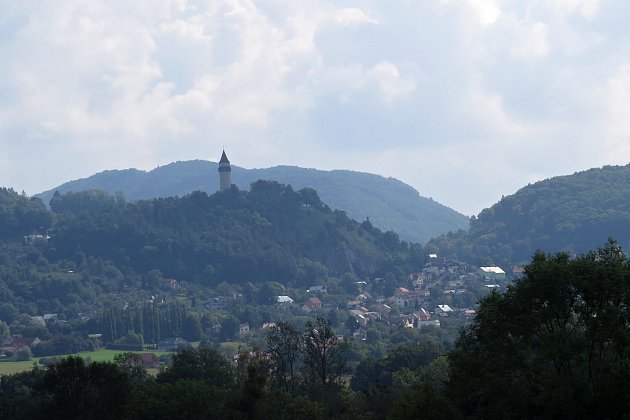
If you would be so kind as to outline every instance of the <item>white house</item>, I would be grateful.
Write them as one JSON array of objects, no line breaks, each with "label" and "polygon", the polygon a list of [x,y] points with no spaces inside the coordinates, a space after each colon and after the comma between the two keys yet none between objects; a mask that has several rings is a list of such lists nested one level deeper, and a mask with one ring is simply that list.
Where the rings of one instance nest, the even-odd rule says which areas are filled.
[{"label": "white house", "polygon": [[483,281],[498,281],[505,280],[506,275],[504,271],[499,267],[480,267],[477,273]]},{"label": "white house", "polygon": [[282,305],[289,305],[294,303],[294,300],[288,296],[284,295],[280,296],[277,296],[276,300],[277,304]]},{"label": "white house", "polygon": [[436,315],[445,317],[448,316],[454,312],[452,308],[448,305],[444,304],[442,305],[437,305],[435,312]]}]

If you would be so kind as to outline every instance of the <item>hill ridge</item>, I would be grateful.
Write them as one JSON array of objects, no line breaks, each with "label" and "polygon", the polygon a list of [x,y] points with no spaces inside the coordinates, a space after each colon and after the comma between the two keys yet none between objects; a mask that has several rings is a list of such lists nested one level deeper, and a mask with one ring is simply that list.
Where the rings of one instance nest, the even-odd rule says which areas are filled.
[{"label": "hill ridge", "polygon": [[[256,180],[263,179],[292,185],[296,190],[307,187],[315,189],[324,201],[334,209],[346,211],[350,217],[360,221],[368,218],[376,227],[397,232],[403,240],[425,244],[431,237],[468,227],[468,218],[454,210],[431,199],[421,196],[417,190],[397,179],[370,173],[339,169],[331,171],[287,165],[280,165],[268,168],[247,169],[232,164],[232,183],[245,190]],[[56,190],[62,193],[92,189],[101,189],[110,193],[122,192],[127,199],[133,200],[184,195],[196,190],[213,193],[218,189],[218,163],[199,159],[184,161],[177,161],[146,171],[133,168],[102,171],[92,176],[71,181],[36,195],[47,204]]]},{"label": "hill ridge", "polygon": [[529,260],[536,250],[551,252],[563,251],[572,254],[584,253],[613,237],[626,249],[630,249],[630,165],[620,166],[607,165],[600,168],[592,168],[569,175],[556,176],[522,187],[513,194],[506,196],[471,219],[470,229],[432,239],[427,246],[442,253],[483,265],[490,262],[507,266]]}]

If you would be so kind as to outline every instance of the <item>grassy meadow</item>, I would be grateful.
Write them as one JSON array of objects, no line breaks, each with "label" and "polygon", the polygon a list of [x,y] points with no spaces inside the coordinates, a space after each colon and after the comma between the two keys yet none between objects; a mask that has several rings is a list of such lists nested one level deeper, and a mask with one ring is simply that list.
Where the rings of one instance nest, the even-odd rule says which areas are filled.
[{"label": "grassy meadow", "polygon": [[[43,367],[43,365],[39,364],[40,357],[35,357],[30,361],[0,361],[0,375],[7,375],[21,372],[32,369],[35,366]],[[116,350],[101,349],[94,351],[77,353],[73,355],[94,361],[113,361],[116,354],[125,352],[126,351]],[[154,353],[158,357],[169,352],[147,351],[144,352],[134,352],[137,353]],[[59,356],[49,356],[52,357],[64,357],[70,355],[61,355]]]}]

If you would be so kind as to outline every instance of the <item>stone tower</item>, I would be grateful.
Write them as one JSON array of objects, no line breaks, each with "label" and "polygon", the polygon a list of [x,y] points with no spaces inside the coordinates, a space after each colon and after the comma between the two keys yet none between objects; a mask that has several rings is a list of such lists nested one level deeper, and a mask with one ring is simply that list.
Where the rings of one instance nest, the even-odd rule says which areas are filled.
[{"label": "stone tower", "polygon": [[220,177],[220,191],[224,191],[231,188],[231,169],[230,162],[227,157],[224,149],[221,158],[219,162],[219,166],[218,170]]}]

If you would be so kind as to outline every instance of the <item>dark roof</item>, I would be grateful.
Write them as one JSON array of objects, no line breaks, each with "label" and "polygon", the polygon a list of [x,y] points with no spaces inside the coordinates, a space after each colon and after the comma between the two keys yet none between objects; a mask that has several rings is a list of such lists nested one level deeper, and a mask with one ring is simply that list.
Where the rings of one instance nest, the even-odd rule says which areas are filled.
[{"label": "dark roof", "polygon": [[38,338],[34,337],[24,337],[20,338],[8,338],[2,343],[0,347],[4,349],[18,349],[27,346],[33,346],[36,341],[39,342]]},{"label": "dark roof", "polygon": [[220,163],[227,163],[229,164],[230,162],[227,157],[225,151],[223,150],[221,158],[219,162]]},{"label": "dark roof", "polygon": [[140,353],[140,358],[144,363],[149,362],[153,362],[158,360],[158,357],[153,353]]},{"label": "dark roof", "polygon": [[181,345],[189,345],[190,343],[186,340],[182,338],[178,337],[169,337],[171,338],[166,338],[159,341],[158,345],[162,346],[169,345],[176,345],[174,346]]}]

